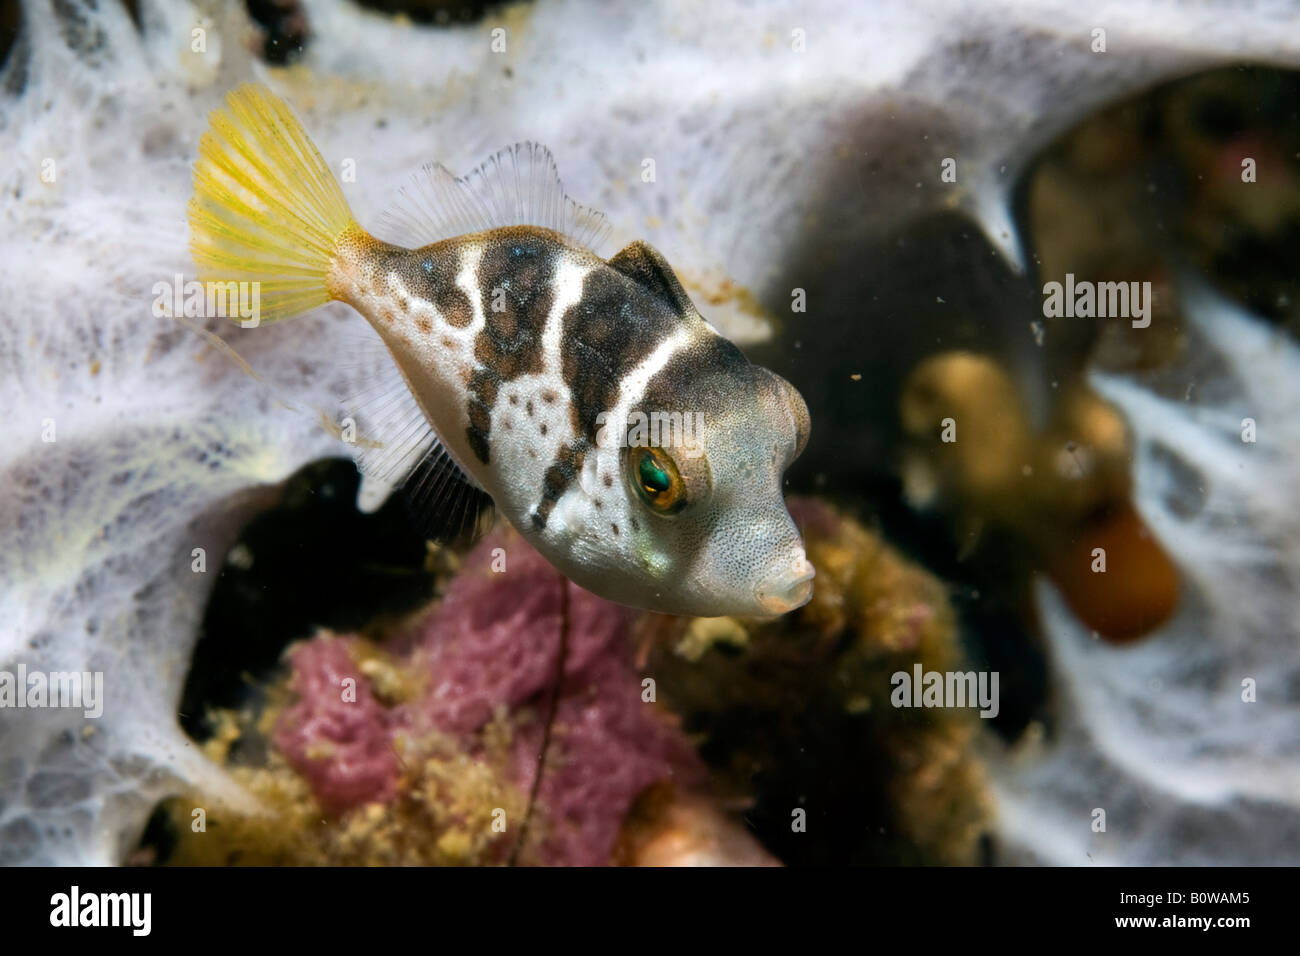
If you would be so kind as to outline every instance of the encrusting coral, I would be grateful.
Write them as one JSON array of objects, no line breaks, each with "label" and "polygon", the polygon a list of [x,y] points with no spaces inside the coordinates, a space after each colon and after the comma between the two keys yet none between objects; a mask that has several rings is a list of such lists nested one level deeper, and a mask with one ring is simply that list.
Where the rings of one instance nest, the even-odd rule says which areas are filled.
[{"label": "encrusting coral", "polygon": [[[855,859],[896,860],[906,851],[926,862],[974,862],[986,814],[971,711],[892,709],[891,675],[919,663],[929,671],[959,666],[954,620],[942,584],[860,526],[815,500],[792,501],[819,576],[814,600],[798,613],[774,622],[675,618],[635,612],[596,598],[563,580],[512,531],[496,532],[470,551],[439,604],[391,634],[382,646],[362,638],[323,633],[288,650],[288,667],[261,715],[222,714],[208,750],[269,806],[265,817],[209,809],[205,831],[191,827],[195,799],[170,804],[179,841],[168,862],[500,864],[513,858],[537,770],[562,624],[561,587],[569,587],[567,653],[550,748],[520,862],[556,864],[772,861],[727,815],[725,806],[762,808],[779,798],[783,760],[798,747],[829,764],[806,772],[798,787],[813,795],[806,810],[818,820],[843,808],[817,804],[817,781],[830,776],[861,795],[875,833],[886,824],[892,839],[859,844],[848,854]],[[678,714],[712,765],[713,780],[672,713]],[[793,840],[825,848],[825,836],[792,832]],[[835,767],[850,752],[869,762]],[[799,856],[798,843],[773,847]],[[833,742],[849,730],[848,751]],[[257,766],[238,764],[251,751]],[[736,732],[746,722],[762,733]]]},{"label": "encrusting coral", "polygon": [[[976,743],[979,720],[974,710],[951,707],[916,709],[892,706],[893,676],[899,672],[965,670],[954,617],[944,584],[871,531],[817,499],[791,499],[790,505],[818,574],[813,599],[797,613],[773,621],[661,619],[649,661],[666,703],[682,716],[684,728],[695,734],[720,786],[749,808],[747,816],[785,862],[932,863],[977,863],[990,812]],[[798,809],[806,811],[806,833],[793,826]]]},{"label": "encrusting coral", "polygon": [[[433,610],[391,636],[392,655],[359,638],[324,634],[292,647],[280,696],[291,698],[260,724],[271,745],[272,759],[263,769],[236,771],[256,793],[296,798],[278,807],[287,820],[280,851],[298,861],[359,862],[505,862],[519,839],[540,753],[562,626],[568,628],[564,678],[555,709],[552,742],[521,862],[592,865],[608,861],[624,817],[635,799],[652,784],[671,781],[687,787],[702,780],[702,769],[689,744],[660,710],[644,700],[628,637],[637,615],[569,584],[515,533],[502,530],[487,538],[469,553],[443,599]],[[318,828],[306,843],[291,821],[317,819],[322,812],[343,821],[340,829]],[[212,839],[209,834],[186,833],[178,860],[197,859],[192,848]],[[222,833],[223,857],[245,859],[251,847]],[[567,621],[562,619],[561,588],[568,588]],[[254,823],[241,831],[266,836]],[[303,800],[320,808],[306,813]]]}]

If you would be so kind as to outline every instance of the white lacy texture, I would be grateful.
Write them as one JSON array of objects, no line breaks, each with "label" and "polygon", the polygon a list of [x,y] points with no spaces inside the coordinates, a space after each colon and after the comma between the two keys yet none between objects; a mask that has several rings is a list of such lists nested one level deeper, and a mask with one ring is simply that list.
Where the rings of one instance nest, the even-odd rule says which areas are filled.
[{"label": "white lacy texture", "polygon": [[[1300,863],[1300,516],[1297,511],[1300,467],[1300,348],[1203,288],[1192,287],[1183,299],[1197,357],[1141,381],[1094,375],[1094,385],[1129,418],[1137,446],[1138,507],[1162,544],[1177,558],[1185,592],[1177,617],[1154,636],[1130,648],[1117,649],[1094,639],[1046,585],[1040,590],[1061,707],[1051,746],[1005,765],[998,781],[1001,830],[1029,858],[1055,864]],[[1255,443],[1242,441],[1245,419],[1256,422]],[[1096,809],[1105,810],[1105,832],[1093,832]],[[1254,682],[1254,703],[1244,699],[1246,680]]]},{"label": "white lacy texture", "polygon": [[[274,484],[308,461],[343,451],[319,420],[378,373],[351,358],[360,323],[343,308],[253,331],[210,321],[267,383],[260,385],[192,331],[152,314],[153,284],[190,272],[185,221],[190,169],[207,113],[237,81],[266,79],[291,101],[332,166],[356,163],[345,193],[365,226],[415,167],[435,159],[462,173],[502,146],[530,138],[551,148],[570,194],[608,214],[617,244],[641,237],[661,248],[691,289],[729,279],[763,298],[809,216],[812,183],[836,180],[868,151],[882,162],[863,213],[835,225],[845,243],[879,235],[951,204],[952,193],[915,185],[949,155],[963,164],[958,203],[1013,261],[1020,255],[1005,196],[1039,147],[1097,106],[1162,79],[1228,61],[1300,64],[1300,33],[1288,3],[1124,2],[1084,14],[1075,2],[671,3],[590,4],[542,1],[479,24],[436,30],[412,28],[332,0],[306,2],[314,34],[303,69],[272,73],[248,59],[249,24],[225,7],[142,0],[143,37],[111,0],[61,23],[42,0],[25,3],[26,37],[9,61],[28,75],[23,95],[0,94],[0,271],[0,399],[8,424],[0,451],[0,670],[104,671],[106,705],[99,721],[68,709],[0,712],[0,862],[120,863],[156,801],[187,783],[218,799],[242,796],[181,734],[174,715],[205,597],[232,537]],[[1261,378],[1265,361],[1295,363],[1285,347],[1242,352],[1260,333],[1251,318],[1235,317],[1232,333],[1207,326],[1230,381],[1222,389],[1202,378],[1199,406],[1162,401],[1129,382],[1104,383],[1144,440],[1138,475],[1143,511],[1180,560],[1195,599],[1163,636],[1128,652],[1092,646],[1049,598],[1050,632],[1069,719],[1052,750],[1008,767],[1000,778],[1004,835],[1029,858],[1086,863],[1088,810],[1110,808],[1106,861],[1262,860],[1295,853],[1296,614],[1289,613],[1297,547],[1288,493],[1297,483],[1282,437],[1297,375]],[[1209,497],[1196,517],[1169,514],[1170,458],[1152,457],[1156,438],[1203,475]],[[763,323],[724,303],[703,310],[725,332],[742,341],[761,336]],[[1233,420],[1252,413],[1262,423],[1258,447],[1232,446]],[[1261,700],[1249,711],[1232,703],[1240,675],[1258,678]],[[1093,28],[1107,29],[1107,54],[1089,52]],[[492,52],[492,28],[505,27],[506,53]],[[207,573],[192,571],[193,548],[206,548]],[[194,28],[205,29],[206,53],[191,52]],[[41,182],[42,161],[54,160],[55,182]]]}]

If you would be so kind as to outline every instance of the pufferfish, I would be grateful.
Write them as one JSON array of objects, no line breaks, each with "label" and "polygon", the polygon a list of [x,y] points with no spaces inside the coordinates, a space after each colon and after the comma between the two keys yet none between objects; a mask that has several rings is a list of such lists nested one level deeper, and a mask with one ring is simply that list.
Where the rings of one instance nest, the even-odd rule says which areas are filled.
[{"label": "pufferfish", "polygon": [[[445,508],[456,486],[486,497],[549,562],[579,585],[616,603],[673,614],[775,616],[809,601],[814,573],[781,492],[783,473],[808,442],[810,417],[799,391],[775,373],[753,364],[701,316],[663,256],[638,240],[605,261],[589,248],[607,227],[602,215],[567,198],[549,151],[529,142],[505,149],[459,180],[440,165],[427,165],[402,192],[388,219],[402,244],[384,242],[359,228],[329,167],[285,103],[266,88],[250,84],[231,92],[201,140],[189,213],[192,254],[202,282],[257,282],[263,323],[288,318],[334,300],[349,304],[376,330],[401,373],[413,415],[373,443],[398,485],[432,490],[423,507]],[[646,420],[670,427],[646,430]]]}]

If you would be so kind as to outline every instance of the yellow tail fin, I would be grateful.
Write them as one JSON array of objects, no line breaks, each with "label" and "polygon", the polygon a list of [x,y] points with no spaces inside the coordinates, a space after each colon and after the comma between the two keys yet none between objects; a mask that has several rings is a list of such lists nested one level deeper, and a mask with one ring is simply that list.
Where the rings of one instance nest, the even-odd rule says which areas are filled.
[{"label": "yellow tail fin", "polygon": [[201,281],[257,281],[260,297],[260,321],[274,321],[304,312],[332,299],[326,285],[341,233],[356,225],[339,186],[322,157],[286,104],[264,86],[244,85],[228,93],[226,107],[210,114],[210,127],[200,140],[200,155],[193,172],[194,194],[189,204],[192,255]]}]

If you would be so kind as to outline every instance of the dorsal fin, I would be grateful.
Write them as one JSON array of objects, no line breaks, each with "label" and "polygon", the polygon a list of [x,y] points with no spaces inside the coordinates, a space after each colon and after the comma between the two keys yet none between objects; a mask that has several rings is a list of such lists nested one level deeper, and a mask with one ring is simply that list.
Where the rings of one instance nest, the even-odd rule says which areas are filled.
[{"label": "dorsal fin", "polygon": [[555,231],[592,250],[606,237],[610,227],[603,214],[566,196],[552,153],[540,144],[523,142],[499,151],[466,176],[457,178],[441,164],[426,164],[411,177],[381,218],[383,239],[412,248],[474,232],[521,225],[537,226]]},{"label": "dorsal fin", "polygon": [[658,251],[643,241],[638,240],[631,243],[607,261],[610,266],[635,281],[651,294],[665,303],[677,314],[693,314],[698,312],[669,264]]}]

